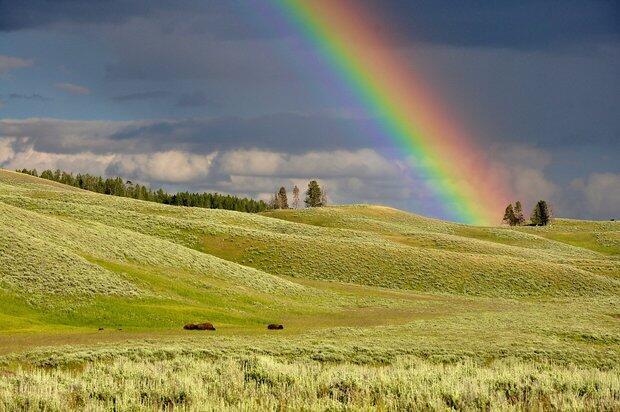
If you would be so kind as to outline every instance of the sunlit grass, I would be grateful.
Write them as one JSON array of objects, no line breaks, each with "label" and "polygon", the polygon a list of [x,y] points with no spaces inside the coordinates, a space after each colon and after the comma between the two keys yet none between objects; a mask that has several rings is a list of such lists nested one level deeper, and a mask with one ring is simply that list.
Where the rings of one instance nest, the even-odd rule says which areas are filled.
[{"label": "sunlit grass", "polygon": [[[557,220],[550,227],[475,227],[434,220],[384,207],[349,206],[293,211],[274,211],[262,215],[170,206],[86,192],[22,174],[0,171],[0,366],[0,405],[20,405],[21,409],[46,410],[85,409],[187,407],[221,409],[317,409],[534,408],[616,409],[619,401],[617,375],[620,358],[620,256],[618,223]],[[216,332],[183,332],[185,322],[214,322]],[[267,331],[268,323],[283,323],[283,331]]]},{"label": "sunlit grass", "polygon": [[109,363],[94,362],[81,369],[24,370],[20,369],[0,375],[0,404],[3,408],[26,410],[65,410],[102,409],[132,410],[136,408],[161,409],[191,408],[197,410],[281,410],[370,409],[390,410],[461,409],[584,409],[615,410],[620,404],[620,368],[605,371],[510,361],[495,362],[484,366],[468,361],[444,365],[413,358],[404,358],[388,366],[374,366],[343,363],[327,365],[311,361],[285,361],[268,357],[205,359],[187,356],[179,358],[149,362],[121,357]]}]

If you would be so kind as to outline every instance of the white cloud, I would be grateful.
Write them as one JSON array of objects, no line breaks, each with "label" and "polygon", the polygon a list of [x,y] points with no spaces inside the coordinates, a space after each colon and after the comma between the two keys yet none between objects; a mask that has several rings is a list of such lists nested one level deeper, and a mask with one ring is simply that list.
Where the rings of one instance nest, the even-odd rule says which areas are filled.
[{"label": "white cloud", "polygon": [[32,66],[34,64],[34,60],[25,59],[4,55],[0,55],[0,75],[4,75],[8,73],[13,70]]},{"label": "white cloud", "polygon": [[75,95],[87,95],[91,93],[91,90],[87,87],[71,83],[57,83],[53,85],[58,89],[65,92]]},{"label": "white cloud", "polygon": [[507,144],[509,145],[499,146],[493,149],[493,173],[502,176],[501,180],[507,188],[506,192],[513,196],[513,201],[519,200],[528,207],[541,199],[550,200],[553,205],[559,203],[562,196],[562,190],[557,184],[550,180],[545,172],[546,167],[552,162],[552,156],[547,152],[538,148],[526,145]]},{"label": "white cloud", "polygon": [[255,196],[267,199],[276,188],[283,185],[290,190],[296,183],[303,191],[309,179],[317,178],[327,188],[332,202],[361,202],[371,200],[390,203],[390,199],[402,200],[411,195],[410,186],[399,165],[369,149],[351,151],[313,152],[297,155],[275,152],[252,150],[237,150],[196,154],[180,150],[158,151],[137,154],[119,153],[100,154],[89,151],[74,153],[47,152],[36,149],[28,137],[0,137],[0,167],[11,169],[24,168],[41,170],[58,168],[69,171],[111,176],[119,176],[158,187],[162,185],[173,190],[196,190],[217,191],[242,195]]},{"label": "white cloud", "polygon": [[593,216],[601,218],[620,218],[620,174],[606,173],[594,173],[589,175],[587,179],[576,179],[571,182],[571,188],[581,195],[576,197],[584,200],[584,203],[582,207],[583,211],[586,216]]},{"label": "white cloud", "polygon": [[152,181],[168,183],[195,183],[208,177],[212,161],[216,154],[198,155],[180,151],[167,151],[147,154],[129,155],[115,155],[109,164],[107,170],[109,174],[117,174],[123,176],[135,178],[145,181]]},{"label": "white cloud", "polygon": [[353,176],[361,178],[380,178],[395,177],[401,174],[403,166],[380,155],[376,151],[369,149],[361,149],[352,151],[338,150],[329,152],[321,151],[313,151],[297,155],[259,150],[235,150],[224,153],[218,158],[221,172],[233,175],[246,176],[271,176],[294,177],[304,176],[325,177],[348,177]]},{"label": "white cloud", "polygon": [[[24,168],[41,170],[58,168],[63,170],[101,175],[117,175],[145,182],[175,183],[191,185],[207,177],[214,154],[206,155],[195,155],[185,152],[173,151],[134,155],[128,154],[108,154],[104,155],[87,152],[71,154],[41,152],[36,150],[30,145],[19,145],[18,139],[12,138],[0,139],[0,166],[5,168],[12,169]],[[14,146],[20,146],[17,151]]]},{"label": "white cloud", "polygon": [[25,168],[42,170],[59,168],[65,170],[79,172],[86,172],[94,174],[103,175],[108,165],[114,157],[113,155],[98,155],[88,152],[73,154],[52,153],[37,151],[31,145],[25,144],[20,139],[12,138],[0,138],[0,167],[11,169]]},{"label": "white cloud", "polygon": [[14,152],[12,146],[15,139],[9,138],[0,138],[0,165],[14,157]]},{"label": "white cloud", "polygon": [[[210,136],[197,140],[197,145],[184,145],[175,138],[162,139],[133,139],[127,130],[157,126],[156,132],[164,136],[167,129],[176,136],[185,132],[185,128],[161,127],[161,121],[71,121],[52,119],[30,119],[18,120],[0,119],[0,167],[12,169],[21,168],[56,169],[110,176],[118,175],[131,180],[171,190],[215,191],[267,199],[276,188],[284,186],[290,190],[296,183],[303,191],[309,179],[317,179],[328,188],[330,200],[335,203],[367,202],[384,204],[431,213],[441,207],[425,182],[410,173],[411,166],[385,156],[372,149],[307,150],[291,154],[277,148],[248,149],[200,146]],[[488,150],[482,161],[490,164],[489,177],[502,183],[499,190],[508,194],[511,200],[521,200],[528,211],[539,198],[549,200],[558,216],[598,218],[607,218],[620,208],[618,174],[601,173],[573,181],[570,187],[562,187],[548,177],[546,170],[553,160],[551,153],[534,147],[514,144]],[[447,183],[462,184],[459,177]]]},{"label": "white cloud", "polygon": [[528,168],[512,169],[512,180],[513,192],[516,198],[531,204],[541,199],[550,199],[552,202],[558,199],[561,192],[561,188],[547,178],[543,170]]}]

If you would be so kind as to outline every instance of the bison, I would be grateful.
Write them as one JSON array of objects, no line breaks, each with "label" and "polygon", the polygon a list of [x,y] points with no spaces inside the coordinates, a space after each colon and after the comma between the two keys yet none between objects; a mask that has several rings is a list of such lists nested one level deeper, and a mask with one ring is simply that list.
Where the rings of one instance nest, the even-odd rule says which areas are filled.
[{"label": "bison", "polygon": [[267,327],[267,329],[272,330],[280,330],[284,329],[283,325],[279,324],[269,324]]},{"label": "bison", "polygon": [[215,330],[215,328],[213,324],[209,323],[203,323],[199,324],[186,324],[183,328],[186,330]]}]

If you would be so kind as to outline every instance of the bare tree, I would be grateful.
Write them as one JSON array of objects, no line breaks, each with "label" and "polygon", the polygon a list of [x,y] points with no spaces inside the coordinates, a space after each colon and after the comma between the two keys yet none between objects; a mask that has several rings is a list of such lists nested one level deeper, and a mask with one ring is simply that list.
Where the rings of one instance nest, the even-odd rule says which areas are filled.
[{"label": "bare tree", "polygon": [[292,206],[294,209],[298,209],[299,208],[300,200],[299,196],[300,192],[299,188],[295,185],[292,191],[293,198],[292,201]]},{"label": "bare tree", "polygon": [[268,208],[271,209],[280,209],[279,204],[277,196],[277,194],[273,195],[272,195],[268,203]]}]

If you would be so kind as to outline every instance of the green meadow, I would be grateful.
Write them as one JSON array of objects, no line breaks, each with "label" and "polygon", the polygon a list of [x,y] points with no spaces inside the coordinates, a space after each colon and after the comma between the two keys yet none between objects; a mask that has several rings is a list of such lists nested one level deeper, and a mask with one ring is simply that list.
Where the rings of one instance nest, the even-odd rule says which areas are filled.
[{"label": "green meadow", "polygon": [[[432,219],[381,206],[357,205],[267,212],[260,214],[171,206],[93,193],[23,174],[0,170],[0,410],[339,410],[582,409],[620,410],[620,223],[557,219],[545,227],[477,227]],[[217,331],[184,331],[184,323],[212,322]],[[267,331],[268,323],[284,324],[284,331]]]}]

